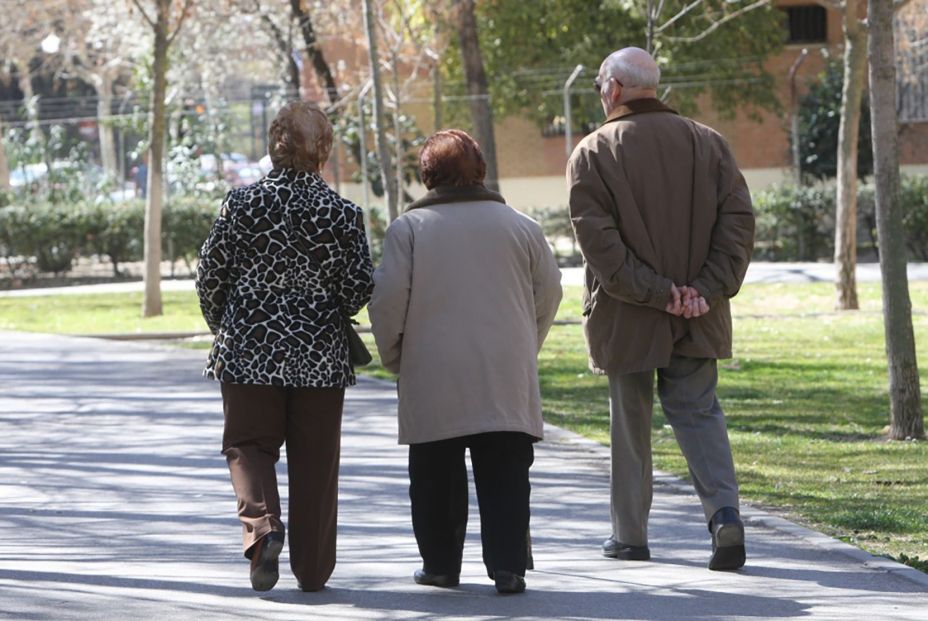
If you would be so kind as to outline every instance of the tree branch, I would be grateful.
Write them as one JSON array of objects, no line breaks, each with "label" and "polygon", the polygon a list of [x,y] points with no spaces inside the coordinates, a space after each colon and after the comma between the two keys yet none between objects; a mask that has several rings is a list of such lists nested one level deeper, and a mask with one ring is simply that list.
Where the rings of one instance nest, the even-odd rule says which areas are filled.
[{"label": "tree branch", "polygon": [[148,23],[151,28],[155,29],[155,23],[147,14],[140,2],[140,0],[132,0],[133,3],[140,12],[145,21]]},{"label": "tree branch", "polygon": [[703,0],[694,0],[691,4],[687,5],[677,14],[662,25],[655,29],[655,34],[659,34],[672,25],[687,14],[693,9],[703,2]]},{"label": "tree branch", "polygon": [[910,4],[912,0],[894,0],[893,5],[893,11],[894,13],[899,11],[909,4]]},{"label": "tree branch", "polygon": [[720,19],[715,21],[700,34],[690,37],[668,37],[668,39],[676,42],[687,43],[692,43],[700,41],[704,39],[724,24],[748,12],[769,4],[771,0],[757,0],[757,1],[734,12],[727,15]]},{"label": "tree branch", "polygon": [[174,31],[168,38],[167,44],[170,46],[179,33],[184,22],[187,16],[189,10],[193,0],[185,0],[182,9],[181,13]]}]

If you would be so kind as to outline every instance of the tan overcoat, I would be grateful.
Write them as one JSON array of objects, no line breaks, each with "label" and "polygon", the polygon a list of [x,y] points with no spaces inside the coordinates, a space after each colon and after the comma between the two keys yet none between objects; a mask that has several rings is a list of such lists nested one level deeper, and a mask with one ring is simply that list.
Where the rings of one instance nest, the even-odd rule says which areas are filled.
[{"label": "tan overcoat", "polygon": [[421,443],[486,432],[507,431],[524,432],[540,440],[543,427],[536,357],[553,321],[561,298],[560,271],[538,223],[506,205],[500,196],[481,188],[436,188],[390,225],[385,236],[383,259],[374,276],[375,286],[369,310],[373,332],[384,367],[398,374],[399,443]]},{"label": "tan overcoat", "polygon": [[[716,131],[679,115],[656,99],[635,100],[614,110],[602,127],[583,139],[572,154],[567,169],[571,221],[585,261],[584,321],[592,370],[614,374],[630,373],[668,366],[672,355],[713,358],[731,357],[732,330],[729,301],[740,289],[753,250],[754,218],[749,191],[725,140]],[[673,284],[695,286],[711,305],[710,313],[689,321],[664,312]]]}]

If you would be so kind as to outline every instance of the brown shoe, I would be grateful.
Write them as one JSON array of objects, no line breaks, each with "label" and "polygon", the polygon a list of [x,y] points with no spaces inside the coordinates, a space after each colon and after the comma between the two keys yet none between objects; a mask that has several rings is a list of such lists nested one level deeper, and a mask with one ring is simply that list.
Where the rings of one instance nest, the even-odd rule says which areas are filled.
[{"label": "brown shoe", "polygon": [[272,531],[260,539],[255,545],[251,560],[250,579],[254,590],[263,592],[272,589],[276,584],[279,578],[278,559],[283,547],[284,536],[282,532]]}]

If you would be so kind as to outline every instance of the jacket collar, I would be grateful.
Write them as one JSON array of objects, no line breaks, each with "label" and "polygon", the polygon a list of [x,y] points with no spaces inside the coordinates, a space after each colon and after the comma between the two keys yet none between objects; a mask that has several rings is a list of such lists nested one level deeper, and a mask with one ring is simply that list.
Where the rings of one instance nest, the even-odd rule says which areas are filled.
[{"label": "jacket collar", "polygon": [[499,193],[489,190],[482,184],[466,186],[438,186],[429,191],[421,198],[408,205],[406,211],[433,205],[450,203],[480,201],[493,201],[505,204],[505,200]]},{"label": "jacket collar", "polygon": [[265,181],[284,181],[290,184],[303,185],[309,186],[322,181],[321,177],[317,172],[301,171],[291,168],[274,168],[265,177]]},{"label": "jacket collar", "polygon": [[619,106],[612,111],[607,118],[604,124],[637,114],[656,112],[668,112],[674,114],[679,114],[656,98],[643,98],[629,101]]}]

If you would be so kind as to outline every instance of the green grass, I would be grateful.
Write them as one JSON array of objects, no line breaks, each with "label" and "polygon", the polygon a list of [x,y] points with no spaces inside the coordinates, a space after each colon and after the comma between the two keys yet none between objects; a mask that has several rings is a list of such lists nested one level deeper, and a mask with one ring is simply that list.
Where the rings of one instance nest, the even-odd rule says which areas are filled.
[{"label": "green grass", "polygon": [[[748,285],[734,301],[735,359],[720,362],[719,396],[726,411],[743,498],[876,553],[890,555],[924,571],[928,565],[928,442],[886,442],[883,428],[888,424],[888,399],[879,284],[860,285],[861,312],[834,312],[831,284],[802,284]],[[0,328],[74,334],[205,330],[194,295],[190,293],[165,293],[165,316],[152,319],[140,319],[141,293],[19,298],[0,298]],[[554,326],[539,361],[546,419],[608,444],[609,417],[606,379],[589,373],[581,328],[576,325]],[[686,477],[686,465],[658,405],[652,425],[655,467]],[[922,352],[920,368],[928,368],[928,283],[911,283],[916,338]],[[580,288],[568,287],[558,319],[580,318]],[[391,376],[375,363],[363,372],[380,377]]]},{"label": "green grass", "polygon": [[0,329],[50,333],[88,335],[122,333],[193,332],[208,330],[201,314],[196,296],[191,292],[163,292],[163,315],[151,318],[141,318],[143,293],[132,293],[91,294],[17,297],[0,297]]}]

